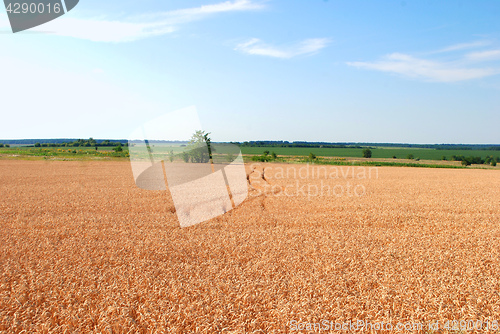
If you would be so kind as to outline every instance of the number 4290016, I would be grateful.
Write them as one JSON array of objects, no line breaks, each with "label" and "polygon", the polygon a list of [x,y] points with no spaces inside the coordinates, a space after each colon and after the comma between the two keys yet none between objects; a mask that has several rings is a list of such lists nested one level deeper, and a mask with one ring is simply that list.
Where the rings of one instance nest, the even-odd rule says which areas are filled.
[{"label": "number 4290016", "polygon": [[9,14],[28,14],[26,13],[34,14],[53,13],[57,14],[62,11],[61,4],[59,3],[48,4],[40,3],[9,3],[6,9]]}]

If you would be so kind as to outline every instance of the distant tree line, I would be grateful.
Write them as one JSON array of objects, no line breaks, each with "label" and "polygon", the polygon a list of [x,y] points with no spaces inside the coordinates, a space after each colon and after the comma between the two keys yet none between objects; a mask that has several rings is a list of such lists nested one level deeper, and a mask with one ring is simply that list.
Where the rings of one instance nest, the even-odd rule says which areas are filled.
[{"label": "distant tree line", "polygon": [[4,147],[8,147],[7,148],[11,146],[8,144],[6,144],[0,143],[0,148]]},{"label": "distant tree line", "polygon": [[[1,142],[5,144],[16,145],[21,145],[26,146],[33,145],[36,143],[50,143],[50,144],[54,143],[58,144],[67,143],[73,142],[78,140],[78,138],[59,138],[55,139],[10,139],[8,140],[0,139],[0,143]],[[113,140],[110,140],[114,142],[126,143],[129,141],[126,139],[117,139]],[[95,140],[99,143],[100,143],[106,140],[104,139],[97,139]]]},{"label": "distant tree line", "polygon": [[277,141],[246,141],[244,142],[229,142],[232,144],[237,145],[241,147],[285,147],[308,148],[362,148],[362,146],[345,144],[340,143],[338,144],[322,142],[299,142]]},{"label": "distant tree line", "polygon": [[[493,166],[496,166],[499,161],[500,163],[500,157],[486,156],[485,160],[480,157],[474,156],[470,156],[466,157],[462,155],[452,155],[451,158],[452,161],[461,161],[463,166],[467,166],[473,164],[489,164]],[[442,160],[447,160],[446,156],[442,156]]]},{"label": "distant tree line", "polygon": [[446,145],[440,144],[442,145],[435,145],[434,149],[441,150],[491,150],[500,151],[500,145],[492,145],[494,146],[488,145],[462,145],[450,144]]},{"label": "distant tree line", "polygon": [[92,138],[87,139],[89,140],[79,139],[71,142],[49,143],[43,143],[37,142],[33,145],[36,147],[96,147],[100,146],[103,147],[107,147],[128,146],[128,142],[122,143],[119,141],[111,141],[109,140],[97,141]]},{"label": "distant tree line", "polygon": [[[261,140],[259,141],[231,142],[229,143],[244,147],[297,147],[320,148],[362,148],[371,147],[369,148],[380,147],[423,148],[441,150],[491,150],[500,151],[500,145],[488,144],[418,144],[396,143],[370,143],[348,142],[317,142],[295,141],[291,142],[287,141],[277,141]],[[58,144],[59,147],[65,144],[81,142],[86,140],[78,139],[18,139],[16,140],[1,140],[4,144],[17,145],[32,145],[36,143],[45,144]],[[115,146],[119,141],[124,147],[129,141],[122,139],[112,141],[99,139],[94,142],[97,142],[101,146]],[[151,143],[187,143],[180,141],[151,141]],[[111,142],[111,145],[102,144],[102,143]]]},{"label": "distant tree line", "polygon": [[417,144],[395,143],[367,143],[345,142],[331,143],[333,142],[315,142],[295,141],[291,142],[287,141],[246,141],[242,142],[229,142],[242,147],[296,147],[319,148],[364,148],[369,147],[373,149],[375,147],[390,147],[407,148],[421,148],[441,150],[500,150],[500,145],[476,144]]}]

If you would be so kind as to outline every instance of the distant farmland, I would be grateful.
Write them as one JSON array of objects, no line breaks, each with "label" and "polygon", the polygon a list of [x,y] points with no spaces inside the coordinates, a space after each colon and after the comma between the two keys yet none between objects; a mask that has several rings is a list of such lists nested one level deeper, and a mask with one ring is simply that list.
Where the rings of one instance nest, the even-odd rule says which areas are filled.
[{"label": "distant farmland", "polygon": [[[459,155],[468,156],[479,156],[484,159],[487,156],[500,156],[500,151],[494,150],[441,150],[431,149],[409,148],[372,148],[372,158],[378,159],[391,158],[394,156],[399,159],[406,159],[409,154],[413,154],[414,157],[426,160],[441,160],[444,155],[449,161],[452,155],[459,156]],[[292,156],[308,156],[311,152],[317,156],[332,157],[362,157],[363,148],[320,148],[298,147],[276,147],[264,146],[262,147],[241,147],[243,154],[261,154],[265,151],[275,152],[277,155]]]},{"label": "distant farmland", "polygon": [[[304,147],[299,143],[295,146],[283,146],[264,143],[250,146],[241,143],[237,143],[245,157],[245,162],[256,161],[279,162],[309,162],[313,156],[314,163],[342,165],[349,164],[385,166],[418,167],[462,168],[462,162],[469,162],[464,165],[475,165],[475,168],[494,168],[494,164],[486,157],[493,157],[496,163],[500,163],[500,150],[494,149],[499,146],[473,145],[466,147],[459,145],[448,145],[452,147],[443,148],[433,145],[429,147],[421,147],[391,146],[389,144],[339,145],[322,146],[318,143],[306,143],[302,145],[312,145]],[[39,159],[64,160],[94,160],[128,158],[129,154],[127,143],[123,147],[117,142],[110,142],[111,145],[103,146],[93,140],[76,140],[67,146],[63,146],[59,143],[44,143],[25,147],[23,143],[0,144],[0,159],[24,159],[35,160]],[[151,153],[157,156],[168,157],[180,161],[188,143],[175,142],[151,142]],[[216,158],[227,160],[232,156],[238,155],[239,150],[236,145],[225,143],[212,143],[212,150]],[[371,159],[363,159],[363,150],[369,147],[371,151]],[[267,150],[269,155],[263,155]],[[50,146],[59,144],[60,146]]]}]

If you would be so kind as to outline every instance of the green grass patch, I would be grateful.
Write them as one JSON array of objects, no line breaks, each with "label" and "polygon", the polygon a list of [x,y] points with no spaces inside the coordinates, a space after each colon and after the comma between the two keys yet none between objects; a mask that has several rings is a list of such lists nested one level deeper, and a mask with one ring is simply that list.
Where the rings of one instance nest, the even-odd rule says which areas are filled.
[{"label": "green grass patch", "polygon": [[[277,158],[276,160],[270,160],[266,162],[294,163],[299,164],[304,164],[306,163],[318,165],[327,165],[350,166],[363,166],[382,167],[386,166],[401,167],[409,167],[432,168],[445,168],[462,169],[471,168],[465,166],[448,164],[428,163],[415,163],[391,161],[354,160],[350,161],[346,160],[338,160],[317,158],[313,160],[313,159],[297,157],[282,157]],[[244,156],[244,161],[247,163],[254,163],[259,161],[252,158],[256,156]]]},{"label": "green grass patch", "polygon": [[126,158],[129,156],[128,152],[124,147],[124,151],[118,152],[113,151],[111,147],[101,147],[97,149],[90,147],[75,147],[71,148],[63,147],[47,147],[40,148],[17,146],[16,147],[4,148],[0,148],[0,156],[4,158],[30,158],[34,159],[38,158],[42,159],[46,159],[50,158],[55,159],[80,160],[93,159],[118,158]]},{"label": "green grass patch", "polygon": [[[444,155],[449,161],[452,155],[459,156],[479,156],[484,159],[488,156],[500,156],[500,152],[493,150],[441,150],[431,149],[409,148],[372,148],[372,159],[388,159],[394,156],[399,159],[406,159],[408,155],[413,154],[414,158],[419,158],[423,160],[441,160]],[[290,156],[307,156],[311,153],[319,157],[363,157],[363,148],[310,148],[288,147],[241,147],[242,153],[249,155],[260,155],[265,151],[274,151],[277,155]]]}]

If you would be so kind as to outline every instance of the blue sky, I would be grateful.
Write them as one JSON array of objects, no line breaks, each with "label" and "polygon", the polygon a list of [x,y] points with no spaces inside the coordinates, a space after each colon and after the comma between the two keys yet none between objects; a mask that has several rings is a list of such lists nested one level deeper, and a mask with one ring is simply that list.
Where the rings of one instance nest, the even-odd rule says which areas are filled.
[{"label": "blue sky", "polygon": [[25,32],[12,34],[4,9],[0,10],[0,86],[1,108],[0,138],[127,138],[138,124],[179,109],[195,105],[205,130],[210,131],[214,141],[275,140],[438,143],[500,143],[500,1],[333,1],[313,0],[151,1],[110,1],[81,0],[78,6],[63,17]]}]

